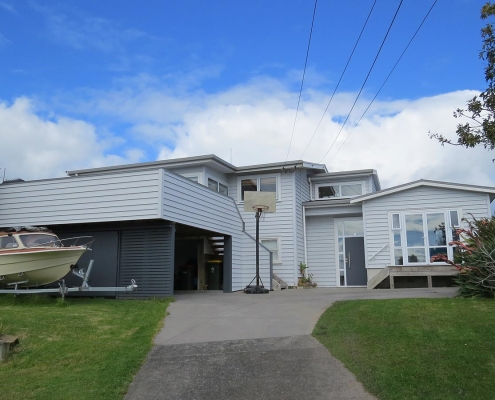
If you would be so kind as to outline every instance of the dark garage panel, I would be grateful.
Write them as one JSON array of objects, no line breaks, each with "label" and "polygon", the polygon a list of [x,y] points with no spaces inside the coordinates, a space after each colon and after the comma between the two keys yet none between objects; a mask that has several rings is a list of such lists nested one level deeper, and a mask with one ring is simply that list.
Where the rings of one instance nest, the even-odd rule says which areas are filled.
[{"label": "dark garage panel", "polygon": [[[88,231],[82,232],[56,232],[61,239],[80,236],[93,236],[95,240],[92,246],[92,251],[88,251],[83,254],[77,263],[80,268],[87,268],[92,258],[94,262],[90,277],[90,285],[96,287],[111,287],[116,286],[117,280],[118,254],[118,248],[119,244],[117,231]],[[81,286],[82,280],[69,273],[65,279],[68,286]],[[74,294],[77,296],[83,295],[96,296],[114,296],[115,292],[83,292]]]},{"label": "dark garage panel", "polygon": [[139,288],[133,293],[119,293],[118,298],[138,298],[165,297],[173,294],[173,283],[174,253],[175,231],[174,226],[168,226],[164,227],[128,230],[121,231],[120,256],[120,267],[118,277],[118,286],[126,286],[130,284],[130,279],[135,279]]}]

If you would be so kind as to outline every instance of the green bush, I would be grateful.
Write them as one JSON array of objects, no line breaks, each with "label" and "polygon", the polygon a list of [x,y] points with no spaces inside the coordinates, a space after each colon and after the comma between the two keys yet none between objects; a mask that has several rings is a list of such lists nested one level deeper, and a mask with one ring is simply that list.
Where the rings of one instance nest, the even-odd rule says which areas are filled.
[{"label": "green bush", "polygon": [[468,228],[456,230],[462,240],[451,242],[451,244],[457,246],[454,256],[454,261],[444,259],[442,260],[458,268],[459,274],[456,283],[460,286],[459,293],[462,297],[480,297],[495,298],[495,217],[490,218],[474,219],[471,221],[465,220],[468,224]]}]

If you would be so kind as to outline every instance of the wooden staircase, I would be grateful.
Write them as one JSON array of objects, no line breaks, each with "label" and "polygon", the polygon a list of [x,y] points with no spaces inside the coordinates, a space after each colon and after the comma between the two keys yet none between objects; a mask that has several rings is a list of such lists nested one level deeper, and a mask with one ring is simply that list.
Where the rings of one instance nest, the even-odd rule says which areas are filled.
[{"label": "wooden staircase", "polygon": [[215,255],[219,256],[223,256],[224,254],[224,237],[222,236],[210,236],[212,237],[207,237],[207,239]]},{"label": "wooden staircase", "polygon": [[277,284],[281,290],[283,289],[287,289],[288,287],[287,283],[284,281],[279,277],[275,274],[273,274],[273,279]]},{"label": "wooden staircase", "polygon": [[458,270],[454,266],[438,265],[439,266],[431,265],[426,266],[389,266],[382,269],[381,271],[368,281],[367,286],[368,289],[373,289],[375,288],[388,278],[390,283],[390,288],[395,289],[394,278],[397,277],[408,277],[427,276],[428,288],[432,288],[432,276],[454,276],[458,274]]}]

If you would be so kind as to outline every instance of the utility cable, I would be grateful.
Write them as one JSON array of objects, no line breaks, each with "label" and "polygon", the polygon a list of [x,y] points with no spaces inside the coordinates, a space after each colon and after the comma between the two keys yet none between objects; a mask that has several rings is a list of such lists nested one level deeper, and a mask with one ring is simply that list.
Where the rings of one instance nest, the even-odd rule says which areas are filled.
[{"label": "utility cable", "polygon": [[333,147],[336,141],[340,135],[352,112],[359,98],[370,75],[372,71],[387,38],[395,20],[401,7],[403,0],[401,0],[393,18],[389,26],[385,36],[378,51],[374,60],[362,85],[356,98],[343,124],[342,125],[340,130],[330,147],[322,158],[319,163],[321,163]]},{"label": "utility cable", "polygon": [[315,130],[305,149],[299,159],[302,160],[304,155],[311,143],[319,127],[322,122],[338,88],[352,58],[355,51],[360,40],[371,15],[376,4],[377,0],[375,0],[373,4],[365,22],[362,28],[358,38],[351,53],[349,57],[342,73],[335,88],[327,105],[320,120],[319,121]]},{"label": "utility cable", "polygon": [[357,126],[358,126],[362,119],[369,109],[383,88],[397,66],[406,52],[426,20],[436,4],[438,0],[435,0],[427,13],[420,24],[403,51],[388,75],[379,89],[363,113],[349,134],[341,145],[332,157],[327,161],[329,162],[333,159],[344,145]]},{"label": "utility cable", "polygon": [[314,8],[311,26],[307,49],[305,62],[303,72],[299,95],[296,111],[295,119],[293,125],[291,137],[289,146],[284,166],[288,159],[294,134],[297,118],[302,92],[305,76],[308,59],[313,29],[314,24],[317,5],[318,0],[315,0]]}]

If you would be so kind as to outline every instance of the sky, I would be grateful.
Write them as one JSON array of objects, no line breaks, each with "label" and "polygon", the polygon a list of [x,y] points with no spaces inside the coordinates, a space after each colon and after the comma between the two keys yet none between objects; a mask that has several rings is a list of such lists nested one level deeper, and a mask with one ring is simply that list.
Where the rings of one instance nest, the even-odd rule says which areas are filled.
[{"label": "sky", "polygon": [[[435,0],[403,0],[380,52],[378,52],[401,0],[377,0],[340,84],[339,80],[375,0],[318,0],[300,101],[299,97],[315,1],[289,0],[210,1],[92,0],[0,0],[0,167],[6,178],[41,179],[63,176],[70,170],[209,154],[216,155],[237,166],[299,160],[326,164],[329,172],[372,168],[378,171],[383,188],[422,178],[455,182],[495,186],[494,153],[481,148],[470,149],[441,145],[429,137],[429,133],[438,133],[456,140],[454,111],[486,87],[483,61],[478,58],[481,47],[480,29],[487,23],[479,18],[482,0],[439,0],[387,81],[383,84]],[[362,93],[349,113],[362,86]]]}]

